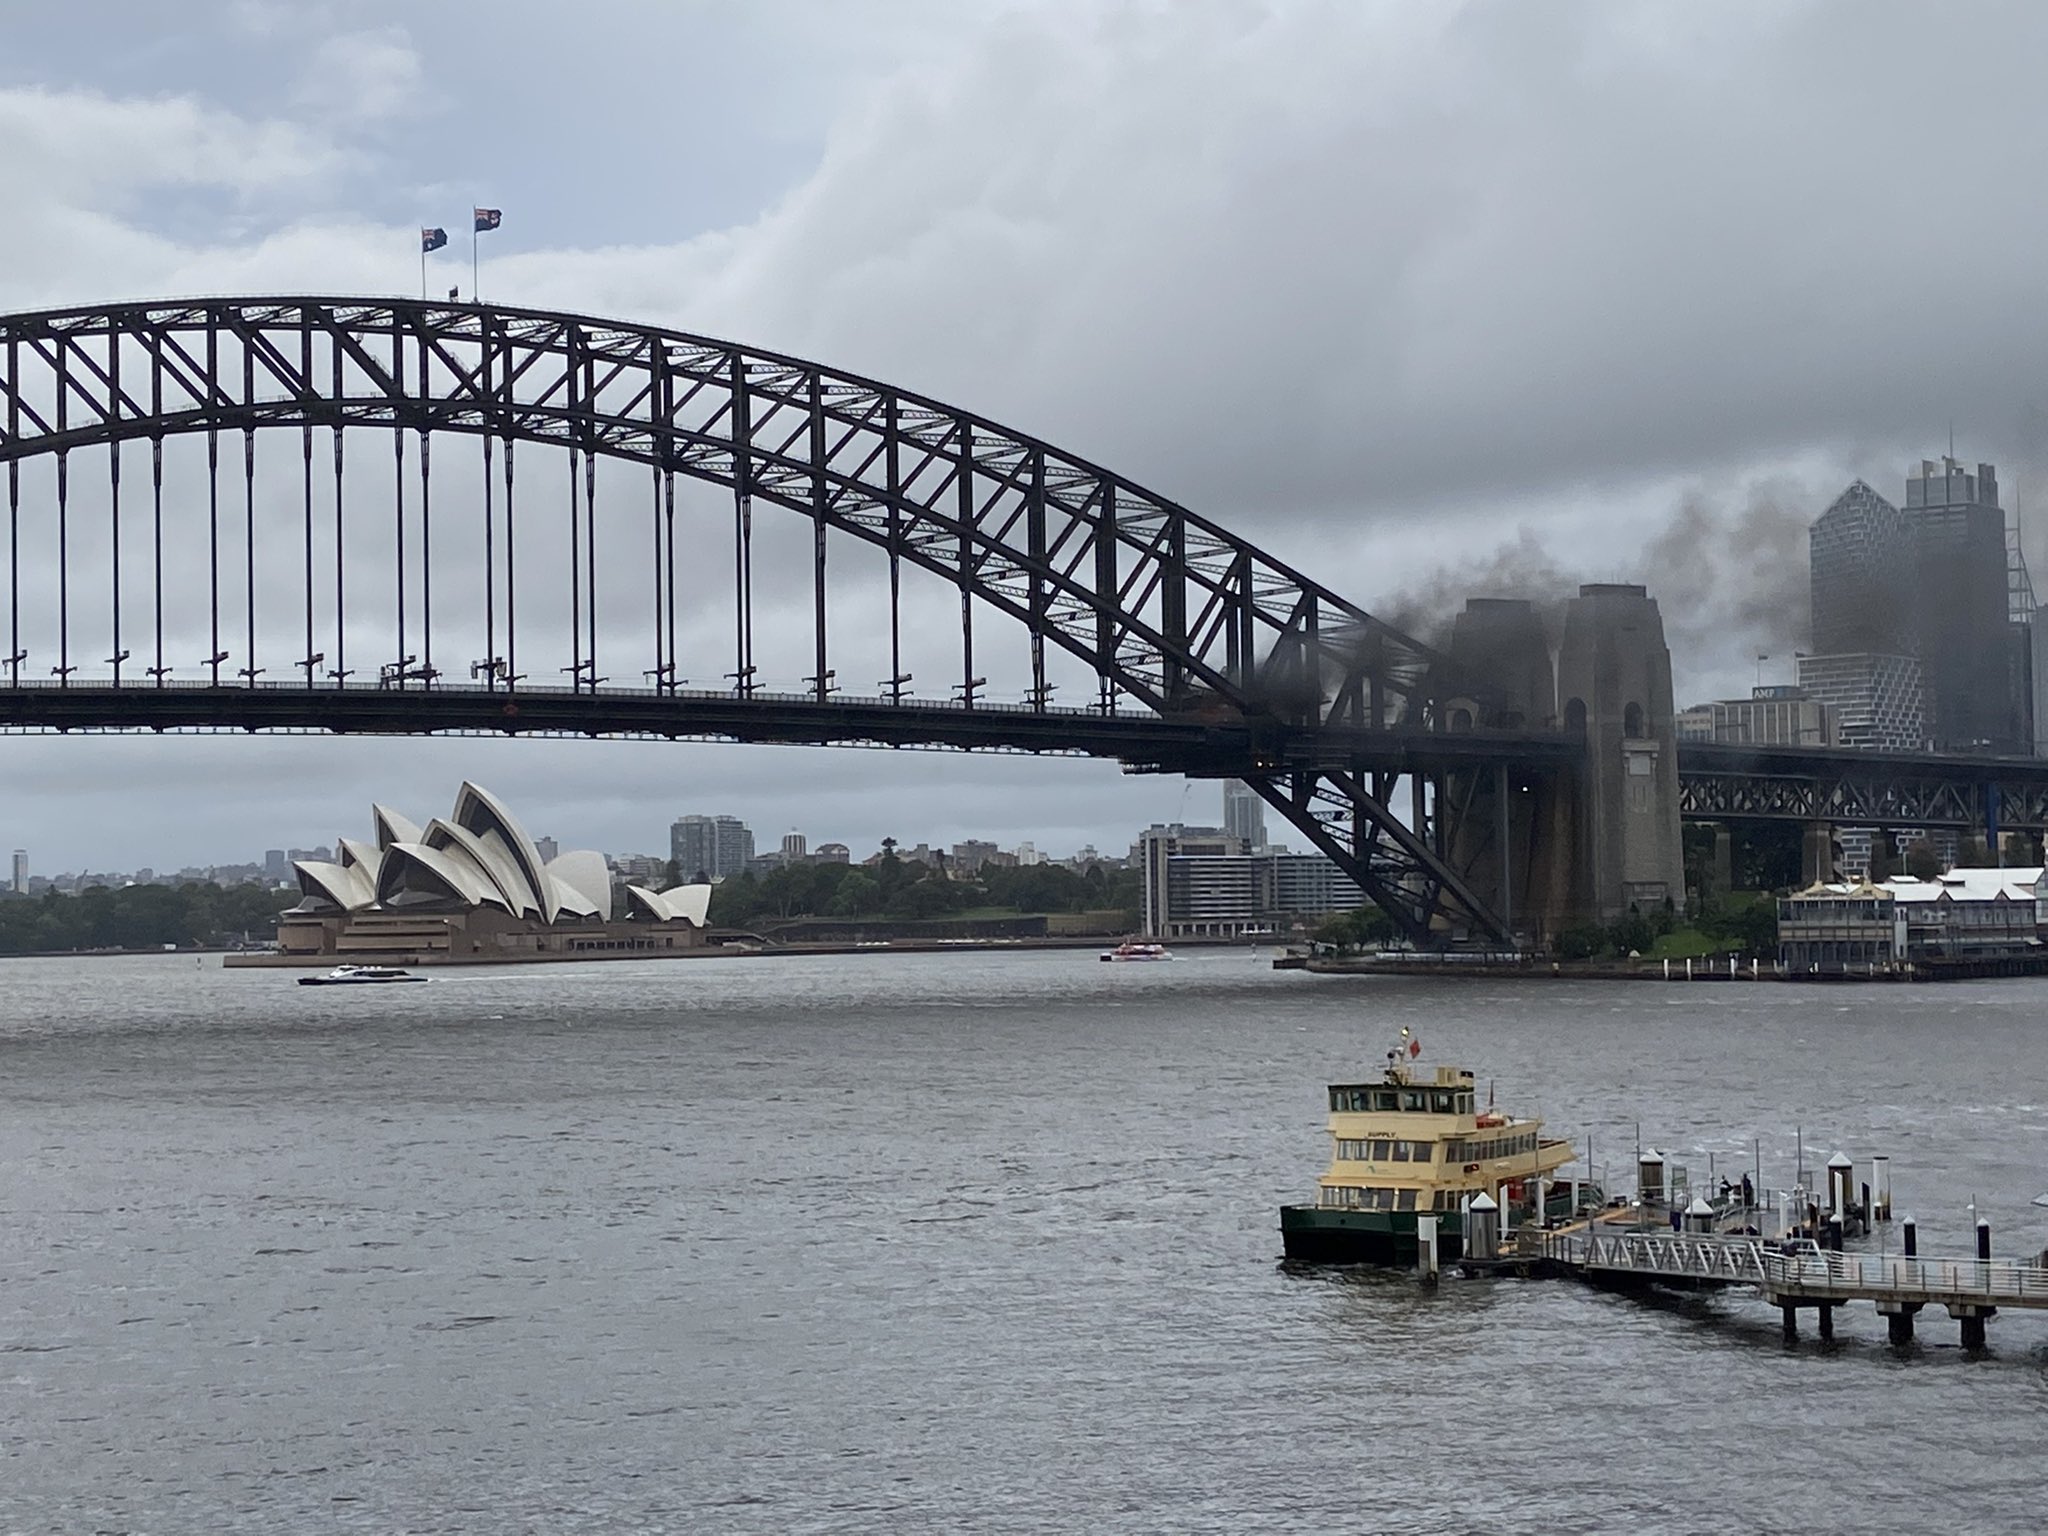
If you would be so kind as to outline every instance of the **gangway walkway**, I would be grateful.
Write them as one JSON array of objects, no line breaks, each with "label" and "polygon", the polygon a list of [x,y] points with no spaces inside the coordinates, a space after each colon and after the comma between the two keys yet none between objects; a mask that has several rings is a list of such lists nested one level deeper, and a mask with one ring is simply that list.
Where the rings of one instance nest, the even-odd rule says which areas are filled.
[{"label": "gangway walkway", "polygon": [[1706,1287],[1747,1285],[1783,1311],[1787,1338],[1796,1337],[1796,1310],[1805,1306],[1818,1310],[1822,1338],[1832,1337],[1832,1308],[1853,1301],[1870,1301],[1886,1316],[1894,1343],[1912,1338],[1912,1318],[1926,1305],[1940,1305],[1961,1322],[1964,1344],[1982,1347],[1985,1320],[2001,1308],[2048,1309],[2048,1265],[2037,1262],[1832,1252],[1810,1239],[1783,1241],[1748,1235],[1601,1230],[1597,1225],[1541,1234],[1541,1257],[1556,1270],[1591,1280],[1633,1278],[1645,1283]]}]

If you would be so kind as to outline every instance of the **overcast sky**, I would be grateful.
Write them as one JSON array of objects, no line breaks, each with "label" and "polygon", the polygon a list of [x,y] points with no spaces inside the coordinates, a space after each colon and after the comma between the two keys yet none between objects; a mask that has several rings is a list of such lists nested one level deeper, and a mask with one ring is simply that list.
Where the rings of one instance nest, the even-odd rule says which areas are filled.
[{"label": "overcast sky", "polygon": [[[1855,475],[1898,499],[1908,463],[1946,448],[1999,464],[2008,506],[2048,507],[2047,212],[2033,172],[2048,160],[2048,7],[1847,3],[1712,5],[1141,3],[472,3],[130,2],[6,7],[0,65],[0,310],[189,292],[417,292],[419,225],[451,229],[443,283],[462,279],[471,203],[505,210],[487,246],[484,297],[662,322],[800,354],[955,402],[1102,462],[1255,538],[1369,607],[1425,618],[1464,591],[1639,578],[1664,602],[1684,702],[1788,675],[1804,626],[1804,526]],[[868,851],[880,837],[1121,847],[1147,820],[1215,817],[1219,791],[1064,761],[696,744],[0,739],[0,843],[29,846],[37,870],[180,865],[364,832],[373,797],[424,820],[474,776],[564,845],[655,852],[682,811],[739,813],[769,841],[792,827]]]}]

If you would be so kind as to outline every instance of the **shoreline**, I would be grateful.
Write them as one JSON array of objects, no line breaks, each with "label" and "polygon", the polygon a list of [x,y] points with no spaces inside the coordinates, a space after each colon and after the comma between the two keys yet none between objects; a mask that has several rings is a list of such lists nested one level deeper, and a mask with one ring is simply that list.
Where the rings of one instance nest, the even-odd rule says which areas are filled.
[{"label": "shoreline", "polygon": [[[225,952],[222,968],[256,970],[331,969],[340,964],[380,964],[422,969],[450,969],[488,966],[727,958],[824,957],[895,953],[944,953],[968,951],[1106,951],[1120,941],[1116,937],[1071,937],[1002,939],[916,939],[839,943],[759,945],[749,944],[712,944],[669,950],[431,956],[405,951],[364,953],[356,955],[292,955],[253,951]],[[1259,949],[1233,940],[1190,940],[1177,947],[1212,949]]]},{"label": "shoreline", "polygon": [[2048,977],[2048,953],[1992,957],[1976,960],[1929,960],[1888,969],[1787,972],[1760,964],[1726,970],[1696,961],[1688,971],[1682,962],[1614,962],[1369,959],[1343,960],[1284,955],[1274,961],[1275,969],[1301,969],[1317,975],[1383,975],[1484,980],[1566,981],[1577,980],[1648,983],[1922,984],[1985,979]]}]

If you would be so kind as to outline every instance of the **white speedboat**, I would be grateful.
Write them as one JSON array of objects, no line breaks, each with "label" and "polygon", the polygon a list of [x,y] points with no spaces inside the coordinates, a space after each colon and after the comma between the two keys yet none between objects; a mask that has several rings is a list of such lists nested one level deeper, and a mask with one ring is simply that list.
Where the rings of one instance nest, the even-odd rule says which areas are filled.
[{"label": "white speedboat", "polygon": [[1163,944],[1125,940],[1114,948],[1101,953],[1100,959],[1104,961],[1160,961],[1169,960],[1173,957]]},{"label": "white speedboat", "polygon": [[399,967],[371,965],[343,964],[321,976],[305,976],[298,978],[299,984],[309,986],[380,984],[400,982],[425,982],[427,978],[415,976]]}]

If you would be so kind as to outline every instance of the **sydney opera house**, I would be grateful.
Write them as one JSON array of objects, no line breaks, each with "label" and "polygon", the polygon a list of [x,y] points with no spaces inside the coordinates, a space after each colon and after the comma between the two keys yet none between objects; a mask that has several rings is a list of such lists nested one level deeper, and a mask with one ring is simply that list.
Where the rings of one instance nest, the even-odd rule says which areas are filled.
[{"label": "sydney opera house", "polygon": [[625,886],[626,913],[615,915],[611,874],[601,853],[569,850],[546,860],[503,803],[480,786],[465,782],[449,815],[419,826],[385,806],[372,806],[373,840],[340,839],[336,862],[299,861],[294,865],[302,899],[279,919],[279,948],[286,956],[391,960],[413,963],[651,955],[698,947],[703,941],[711,886],[699,884],[662,891]]}]

